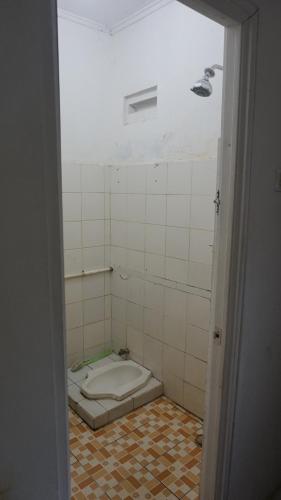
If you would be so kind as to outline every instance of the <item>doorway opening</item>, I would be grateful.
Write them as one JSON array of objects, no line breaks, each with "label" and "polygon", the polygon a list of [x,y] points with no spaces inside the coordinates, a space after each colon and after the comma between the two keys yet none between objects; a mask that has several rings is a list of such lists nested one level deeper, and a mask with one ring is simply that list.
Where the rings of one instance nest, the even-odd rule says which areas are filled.
[{"label": "doorway opening", "polygon": [[[223,77],[225,34],[222,26],[176,1],[96,2],[90,10],[86,5],[60,0],[58,17],[61,113],[65,281],[68,380],[70,411],[70,446],[73,498],[199,498],[199,488],[202,452],[199,442],[206,413],[206,391],[212,389],[211,372],[208,367],[211,361],[215,312],[212,307],[217,285],[220,201],[223,178],[220,166]],[[87,399],[81,389],[87,374],[104,366],[121,362],[125,354],[137,365],[151,371],[150,384],[120,401],[112,398]]]}]

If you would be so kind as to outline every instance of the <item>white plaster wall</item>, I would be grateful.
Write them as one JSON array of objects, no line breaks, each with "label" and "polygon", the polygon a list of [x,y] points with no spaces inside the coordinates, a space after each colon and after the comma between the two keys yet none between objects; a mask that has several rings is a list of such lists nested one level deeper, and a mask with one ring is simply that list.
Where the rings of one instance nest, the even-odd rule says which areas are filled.
[{"label": "white plaster wall", "polygon": [[106,102],[105,85],[108,81],[109,69],[109,51],[112,42],[111,37],[107,34],[59,17],[58,22],[59,43],[61,126],[62,158],[64,162],[75,161],[92,161],[97,162],[104,154],[104,148],[106,133],[104,129],[104,106]]},{"label": "white plaster wall", "polygon": [[[109,93],[110,107],[108,114],[109,125],[107,131],[104,159],[111,162],[126,161],[131,162],[191,158],[195,156],[205,157],[216,156],[218,138],[220,134],[220,118],[222,73],[218,71],[213,83],[214,94],[208,99],[198,98],[189,90],[193,83],[201,77],[206,66],[216,63],[222,64],[223,58],[224,28],[177,2],[174,2],[112,37],[112,69],[114,77]],[[158,113],[156,118],[145,122],[123,126],[123,100],[124,96],[158,83]]]},{"label": "white plaster wall", "polygon": [[4,500],[69,500],[67,446],[68,442],[64,359],[61,214],[60,150],[58,114],[58,82],[56,48],[56,13],[54,0],[29,0],[25,2],[10,2],[0,5],[0,28],[1,36],[0,53],[2,70],[1,83],[2,99],[0,116],[1,128],[0,146],[2,163],[0,175],[1,207],[1,271],[0,290],[1,312],[0,386],[1,398],[0,425],[0,497]]}]

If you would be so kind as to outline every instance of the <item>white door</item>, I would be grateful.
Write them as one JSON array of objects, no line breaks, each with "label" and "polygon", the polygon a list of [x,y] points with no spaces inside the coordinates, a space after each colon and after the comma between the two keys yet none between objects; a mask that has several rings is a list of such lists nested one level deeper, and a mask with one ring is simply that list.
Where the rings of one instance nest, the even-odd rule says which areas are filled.
[{"label": "white door", "polygon": [[213,499],[213,495],[215,484],[215,477],[222,390],[222,379],[225,343],[227,304],[229,284],[228,280],[232,229],[232,217],[235,170],[236,132],[238,101],[240,28],[226,28],[225,41],[223,91],[222,116],[222,136],[218,143],[217,190],[215,197],[215,227],[211,310],[210,333],[208,363],[206,407],[204,431],[203,461],[201,487],[201,498],[205,500]]}]

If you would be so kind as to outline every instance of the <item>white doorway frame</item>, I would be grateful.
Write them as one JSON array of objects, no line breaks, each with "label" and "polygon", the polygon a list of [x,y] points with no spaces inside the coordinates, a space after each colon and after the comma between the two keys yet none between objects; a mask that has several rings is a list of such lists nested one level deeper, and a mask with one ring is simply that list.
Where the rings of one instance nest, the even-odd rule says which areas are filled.
[{"label": "white doorway frame", "polygon": [[[222,172],[218,177],[218,188],[221,194],[221,209],[216,224],[216,246],[214,254],[214,261],[210,331],[210,344],[208,364],[206,407],[204,431],[203,461],[201,474],[200,495],[201,500],[228,499],[232,443],[232,435],[234,423],[243,303],[244,273],[246,260],[245,235],[247,231],[251,145],[251,127],[254,105],[253,92],[255,81],[255,61],[258,24],[258,10],[245,0],[242,7],[234,2],[223,2],[219,0],[178,0],[182,3],[225,26],[224,72],[222,112],[222,136],[218,170]],[[219,331],[222,335],[219,341],[214,339],[214,331]]]}]

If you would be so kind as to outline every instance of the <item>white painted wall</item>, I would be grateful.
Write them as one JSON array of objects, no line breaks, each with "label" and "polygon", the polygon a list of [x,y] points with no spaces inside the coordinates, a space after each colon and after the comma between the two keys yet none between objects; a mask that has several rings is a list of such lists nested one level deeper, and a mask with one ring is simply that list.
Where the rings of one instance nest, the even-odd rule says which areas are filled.
[{"label": "white painted wall", "polygon": [[1,269],[0,292],[1,313],[0,386],[1,400],[0,423],[0,499],[8,500],[69,500],[68,478],[66,401],[65,392],[63,288],[60,161],[60,151],[58,111],[59,107],[57,62],[56,11],[55,1],[29,0],[25,2],[0,3],[0,29],[1,35],[0,54],[3,72],[1,79],[2,99],[0,119],[2,132],[0,139],[1,161]]},{"label": "white painted wall", "polygon": [[243,313],[241,351],[240,355],[238,389],[232,451],[229,499],[234,500],[241,497],[241,491],[247,500],[281,499],[281,387],[281,314],[281,267],[280,263],[281,247],[280,217],[281,211],[281,193],[275,190],[275,170],[280,168],[280,132],[281,128],[280,101],[281,69],[276,63],[276,50],[281,44],[280,22],[281,14],[281,5],[278,0],[266,1],[258,0],[260,8],[258,24],[256,81],[252,83],[255,104],[252,153],[250,164],[251,172],[248,232],[245,244],[247,251],[247,262],[245,273],[244,306]]},{"label": "white painted wall", "polygon": [[[214,93],[209,99],[198,98],[190,90],[191,85],[202,76],[205,67],[215,63],[222,64],[223,56],[224,31],[222,27],[177,2],[174,2],[115,35],[112,39],[112,69],[114,77],[109,95],[110,107],[108,132],[104,160],[112,162],[127,161],[131,162],[191,158],[197,156],[201,157],[216,156],[217,148],[217,139],[220,134],[220,115],[222,74],[218,71],[213,83]],[[158,116],[154,120],[123,126],[123,99],[125,95],[133,93],[155,84],[159,87]]]},{"label": "white painted wall", "polygon": [[109,51],[112,41],[109,35],[59,17],[58,21],[59,43],[61,118],[62,158],[64,162],[75,161],[97,162],[104,154],[104,147],[106,134],[104,116],[104,108],[106,101],[106,92],[105,88],[109,77]]}]

